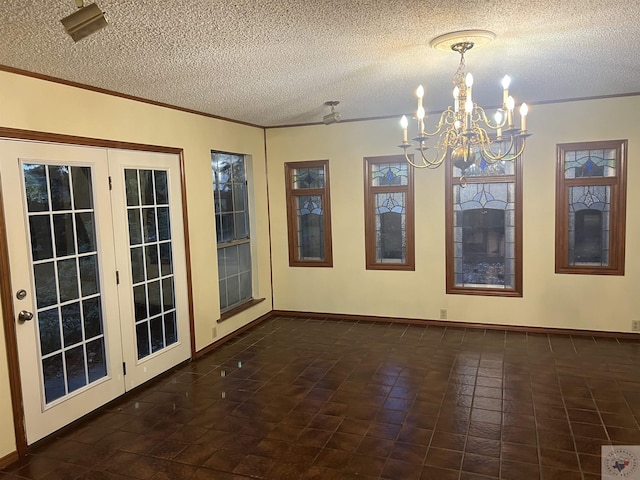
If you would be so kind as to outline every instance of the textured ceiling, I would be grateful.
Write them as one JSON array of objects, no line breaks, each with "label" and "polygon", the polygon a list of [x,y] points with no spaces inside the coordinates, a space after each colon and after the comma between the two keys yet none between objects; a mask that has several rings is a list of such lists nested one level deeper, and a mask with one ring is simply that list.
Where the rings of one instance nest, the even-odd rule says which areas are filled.
[{"label": "textured ceiling", "polygon": [[264,126],[319,122],[328,111],[323,102],[338,99],[343,120],[398,115],[414,110],[413,90],[421,82],[426,88],[425,107],[433,112],[451,104],[451,79],[459,60],[458,53],[437,51],[428,45],[432,38],[454,30],[487,29],[497,34],[493,43],[466,53],[467,70],[474,74],[474,101],[495,107],[501,100],[500,78],[507,72],[512,78],[511,92],[518,102],[534,103],[564,99],[640,92],[640,26],[640,3],[636,0],[508,0],[134,0],[97,0],[109,22],[108,27],[75,44],[65,32],[59,20],[75,11],[75,0],[0,0],[0,64],[244,122]]}]

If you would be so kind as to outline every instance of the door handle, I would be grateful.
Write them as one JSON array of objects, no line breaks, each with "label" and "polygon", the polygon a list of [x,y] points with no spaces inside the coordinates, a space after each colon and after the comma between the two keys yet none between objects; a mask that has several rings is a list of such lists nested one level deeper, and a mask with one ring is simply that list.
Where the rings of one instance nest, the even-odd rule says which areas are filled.
[{"label": "door handle", "polygon": [[33,313],[25,310],[23,310],[19,312],[18,317],[18,322],[20,323],[24,323],[33,319]]}]

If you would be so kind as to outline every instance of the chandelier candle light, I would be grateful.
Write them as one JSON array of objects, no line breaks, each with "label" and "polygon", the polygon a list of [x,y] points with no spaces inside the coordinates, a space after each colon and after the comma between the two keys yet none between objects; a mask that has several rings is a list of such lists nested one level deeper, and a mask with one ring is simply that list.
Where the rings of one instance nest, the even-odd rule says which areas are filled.
[{"label": "chandelier candle light", "polygon": [[[426,113],[423,103],[424,89],[421,84],[417,89],[418,106],[416,114],[418,134],[412,141],[417,142],[416,150],[420,152],[421,162],[414,163],[406,151],[414,145],[408,141],[408,119],[404,115],[400,121],[403,132],[403,142],[399,147],[403,149],[407,162],[417,168],[435,168],[441,165],[449,153],[453,164],[463,171],[474,164],[484,169],[488,165],[502,161],[513,161],[522,155],[525,147],[525,140],[529,135],[526,129],[526,119],[529,107],[524,102],[520,108],[520,128],[514,125],[515,100],[509,94],[510,77],[506,76],[502,79],[503,96],[501,108],[497,109],[492,122],[487,116],[484,109],[473,102],[472,96],[473,78],[470,73],[464,74],[464,54],[475,45],[482,46],[496,37],[492,32],[481,30],[468,30],[439,36],[431,41],[431,46],[441,50],[450,49],[459,53],[461,57],[459,66],[453,77],[453,107],[449,106],[442,114],[434,132],[426,132],[424,128]],[[438,137],[434,154],[431,158],[425,153],[428,148],[425,142],[434,137]]]}]

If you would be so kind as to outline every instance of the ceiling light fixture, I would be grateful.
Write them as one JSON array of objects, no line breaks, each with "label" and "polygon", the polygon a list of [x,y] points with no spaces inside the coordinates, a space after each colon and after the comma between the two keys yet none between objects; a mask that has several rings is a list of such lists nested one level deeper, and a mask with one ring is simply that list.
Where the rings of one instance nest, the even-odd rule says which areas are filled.
[{"label": "ceiling light fixture", "polygon": [[[422,85],[417,88],[418,106],[416,117],[418,128],[418,135],[411,140],[417,143],[417,149],[422,160],[415,164],[406,152],[413,145],[408,140],[408,121],[406,116],[402,116],[403,142],[399,147],[403,149],[407,162],[418,168],[435,168],[441,165],[449,154],[452,163],[463,172],[474,164],[483,170],[489,165],[501,161],[513,161],[522,155],[525,147],[525,140],[529,135],[526,129],[527,104],[523,103],[520,108],[520,129],[514,125],[514,114],[515,102],[508,92],[510,78],[506,75],[502,81],[503,92],[502,107],[496,111],[493,123],[487,116],[484,109],[472,101],[473,76],[469,73],[465,75],[464,69],[465,65],[464,54],[474,46],[481,46],[490,42],[495,36],[492,32],[481,30],[468,30],[446,34],[435,38],[430,43],[432,47],[441,50],[458,52],[461,56],[459,66],[453,77],[453,88],[454,107],[449,106],[442,114],[434,132],[425,132],[424,126],[426,115],[423,105],[424,89]],[[432,137],[437,137],[434,154],[430,158],[425,153],[428,148],[425,143]]]},{"label": "ceiling light fixture", "polygon": [[331,107],[331,112],[323,117],[323,123],[327,125],[338,122],[341,118],[341,114],[335,111],[335,107],[341,102],[338,101],[328,101],[324,104]]},{"label": "ceiling light fixture", "polygon": [[83,0],[75,0],[78,10],[61,20],[66,31],[70,36],[76,42],[107,26],[107,21],[104,16],[104,14],[95,3],[85,6]]}]

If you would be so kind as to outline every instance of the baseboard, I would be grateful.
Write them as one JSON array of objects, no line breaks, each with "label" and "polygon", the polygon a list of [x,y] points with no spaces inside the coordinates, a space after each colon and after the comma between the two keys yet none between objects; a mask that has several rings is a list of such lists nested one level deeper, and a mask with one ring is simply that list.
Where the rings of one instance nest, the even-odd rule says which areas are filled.
[{"label": "baseboard", "polygon": [[232,332],[218,340],[208,345],[195,353],[195,360],[209,353],[235,337],[240,334],[253,327],[272,316],[272,310]]},{"label": "baseboard", "polygon": [[15,451],[11,453],[0,458],[0,470],[2,470],[20,459],[17,451]]},{"label": "baseboard", "polygon": [[548,327],[526,326],[499,324],[491,324],[445,320],[423,319],[346,314],[307,312],[283,310],[271,310],[271,316],[283,316],[288,317],[354,321],[365,322],[402,323],[404,324],[429,325],[451,328],[460,328],[494,330],[503,330],[517,332],[523,332],[535,334],[557,334],[613,338],[619,338],[640,341],[640,334],[628,332],[617,332],[593,330],[573,329]]}]

